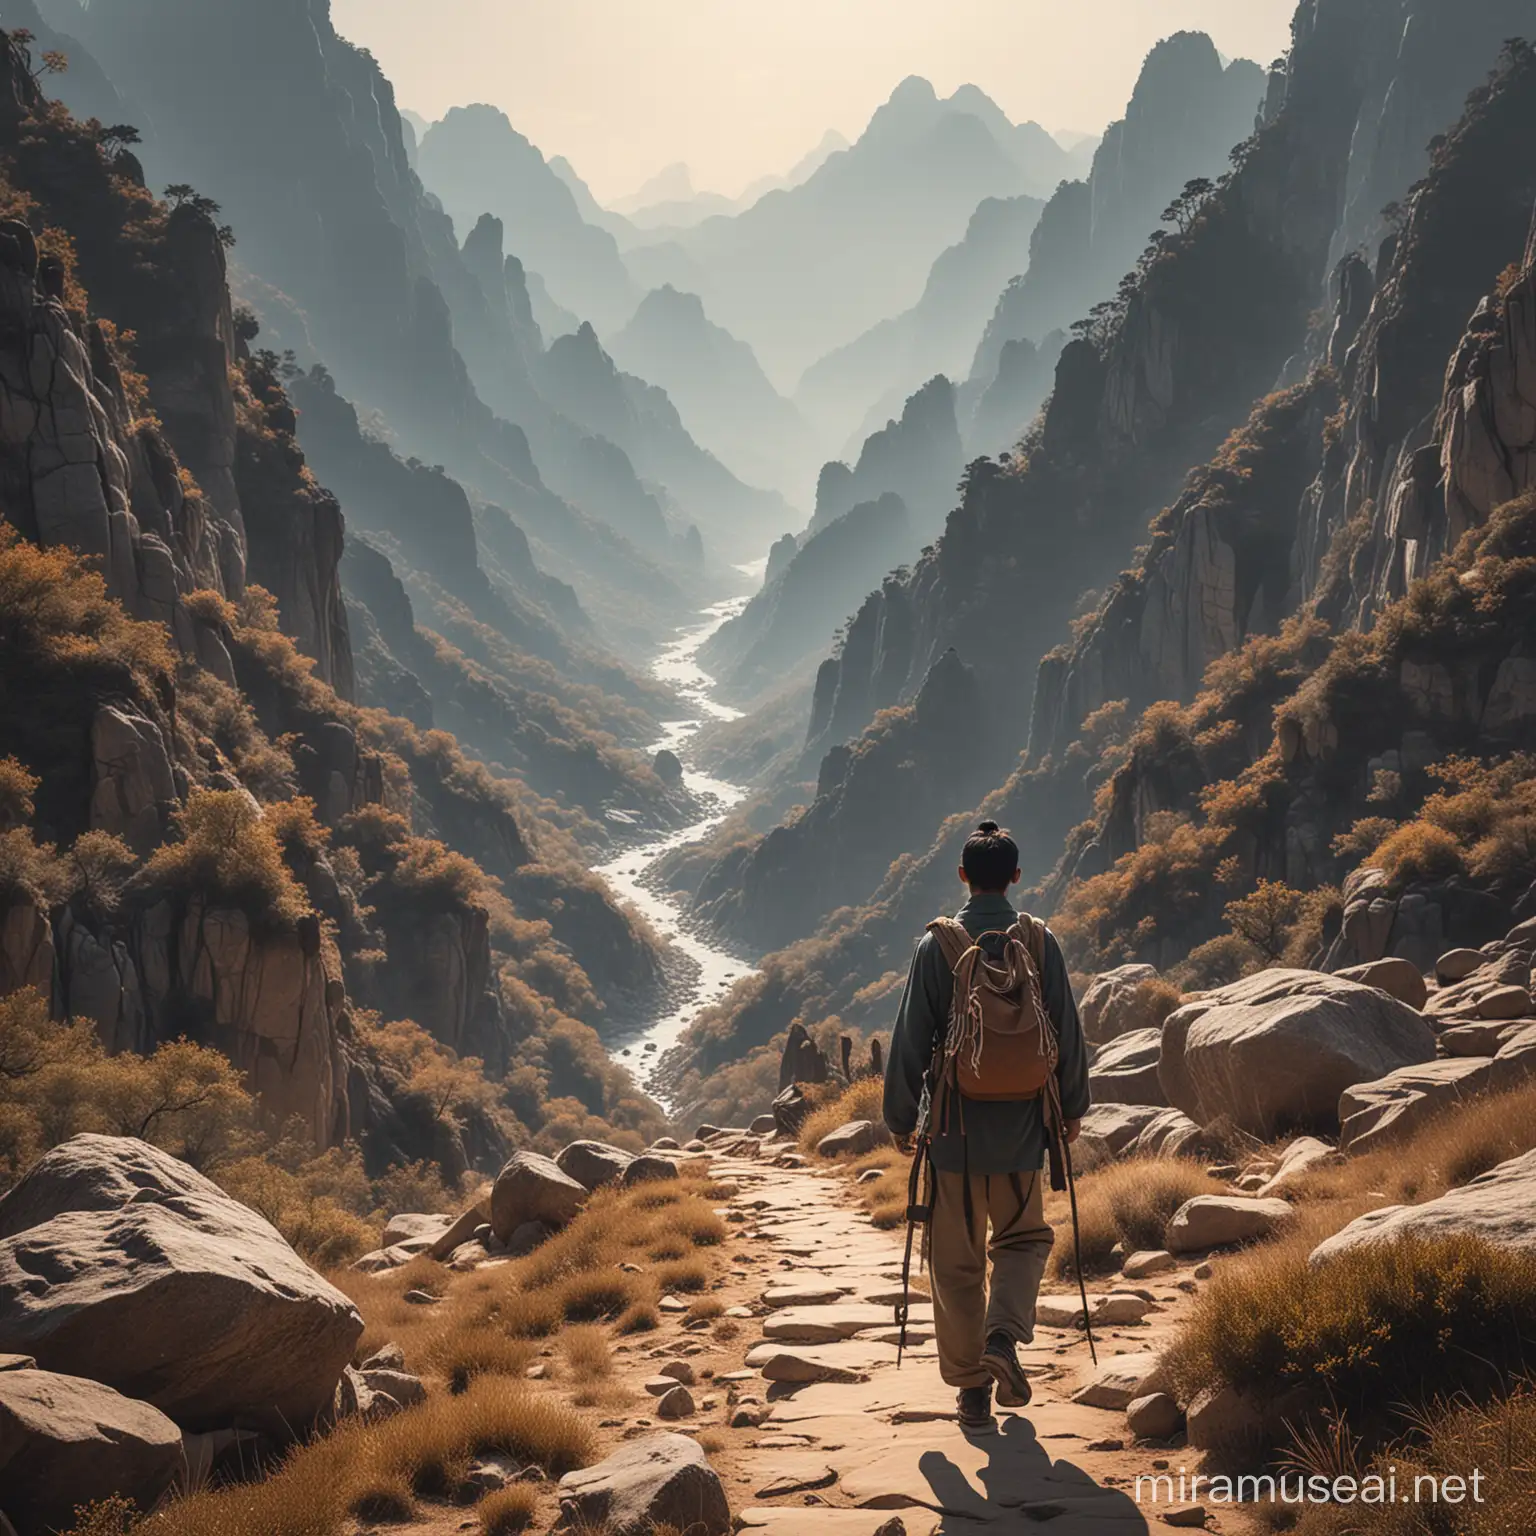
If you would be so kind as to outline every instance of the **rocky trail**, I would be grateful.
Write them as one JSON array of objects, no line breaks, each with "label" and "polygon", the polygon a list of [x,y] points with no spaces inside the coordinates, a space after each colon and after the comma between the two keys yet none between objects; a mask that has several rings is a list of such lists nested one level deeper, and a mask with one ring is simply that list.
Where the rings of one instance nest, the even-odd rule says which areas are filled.
[{"label": "rocky trail", "polygon": [[[925,1280],[914,1279],[915,1301],[904,1362],[898,1370],[893,1305],[899,1290],[903,1233],[874,1228],[845,1172],[811,1168],[783,1142],[719,1138],[712,1143],[711,1176],[737,1190],[722,1210],[729,1228],[721,1285],[709,1293],[724,1309],[715,1321],[688,1320],[681,1298],[664,1300],[660,1330],[614,1344],[616,1379],[632,1391],[631,1406],[601,1419],[607,1452],[670,1429],[699,1436],[724,1484],[737,1528],[770,1536],[887,1536],[1048,1530],[1054,1536],[1124,1536],[1180,1525],[1239,1535],[1251,1529],[1239,1511],[1135,1504],[1135,1478],[1183,1465],[1182,1438],[1137,1441],[1127,1427],[1126,1409],[1199,1286],[1194,1260],[1164,1269],[1149,1285],[1119,1280],[1090,1287],[1100,1364],[1095,1371],[1080,1327],[1076,1292],[1042,1296],[1036,1341],[1021,1351],[1035,1399],[1024,1412],[999,1409],[995,1432],[964,1434],[956,1422],[954,1392],[939,1380]],[[668,1376],[687,1390],[668,1402]],[[565,1394],[558,1378],[543,1389]]]}]

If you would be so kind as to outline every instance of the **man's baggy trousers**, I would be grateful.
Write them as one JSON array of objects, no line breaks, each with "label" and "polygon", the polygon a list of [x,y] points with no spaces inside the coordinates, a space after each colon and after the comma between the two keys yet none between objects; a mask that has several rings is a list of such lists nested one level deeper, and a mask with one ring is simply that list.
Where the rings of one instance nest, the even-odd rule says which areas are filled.
[{"label": "man's baggy trousers", "polygon": [[[1043,1215],[1043,1178],[1039,1169],[1013,1174],[966,1174],[936,1170],[929,1242],[929,1265],[937,1343],[942,1380],[958,1389],[990,1384],[992,1378],[979,1363],[987,1335],[1000,1330],[1020,1344],[1033,1340],[1037,1295],[1055,1235]],[[987,1281],[987,1258],[993,1264],[989,1297]]]}]

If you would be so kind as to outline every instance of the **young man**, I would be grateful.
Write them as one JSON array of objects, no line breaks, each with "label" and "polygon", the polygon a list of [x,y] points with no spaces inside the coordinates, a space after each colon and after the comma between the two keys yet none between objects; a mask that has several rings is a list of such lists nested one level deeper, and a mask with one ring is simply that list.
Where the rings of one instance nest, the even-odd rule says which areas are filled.
[{"label": "young man", "polygon": [[[957,1392],[961,1427],[982,1430],[992,1425],[991,1390],[995,1381],[1002,1406],[1025,1406],[1031,1389],[1017,1359],[1016,1345],[1032,1342],[1038,1290],[1054,1238],[1042,1210],[1047,1138],[1043,1097],[1005,1101],[966,1098],[946,1112],[937,1104],[928,1120],[934,1176],[928,1256],[941,1375]],[[955,980],[938,938],[931,930],[918,942],[892,1036],[884,1093],[884,1121],[903,1141],[916,1131],[929,1068],[949,1024]],[[1020,878],[1017,844],[993,822],[983,821],[965,844],[959,874],[971,893],[956,919],[990,956],[1002,954],[1003,936],[1018,916],[1006,893]],[[1057,1076],[1066,1139],[1075,1140],[1089,1102],[1088,1062],[1083,1035],[1060,947],[1046,929],[1040,978],[1043,1001],[1059,1040]],[[987,1293],[987,1255],[992,1265],[990,1298]]]}]

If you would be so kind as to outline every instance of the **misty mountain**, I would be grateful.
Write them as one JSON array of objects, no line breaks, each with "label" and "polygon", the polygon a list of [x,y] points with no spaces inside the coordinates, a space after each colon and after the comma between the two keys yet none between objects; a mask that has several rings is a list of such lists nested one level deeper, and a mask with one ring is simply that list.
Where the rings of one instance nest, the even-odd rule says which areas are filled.
[{"label": "misty mountain", "polygon": [[1017,271],[1045,203],[1036,197],[985,198],[971,216],[963,240],[941,253],[932,265],[919,303],[900,315],[880,322],[856,340],[826,356],[805,372],[795,393],[795,402],[832,441],[842,441],[858,426],[860,438],[876,428],[924,380],[938,373],[964,378],[970,367],[974,339],[991,315],[999,291]]},{"label": "misty mountain", "polygon": [[1052,195],[1034,228],[1027,259],[998,301],[976,349],[969,377],[982,390],[995,379],[1005,342],[1025,337],[1037,343],[1052,330],[1064,330],[1112,292],[1159,224],[1162,211],[1188,180],[1217,177],[1228,168],[1229,151],[1250,134],[1265,91],[1265,73],[1253,62],[1237,58],[1224,66],[1214,45],[1204,33],[1182,32],[1158,42],[1146,56],[1124,117],[1109,125],[1095,153],[1087,181],[1064,184]]},{"label": "misty mountain", "polygon": [[509,249],[542,276],[553,299],[607,332],[627,319],[638,296],[611,234],[585,221],[571,188],[499,109],[484,104],[453,108],[425,133],[418,151],[418,164],[424,185],[436,195],[459,229],[470,229],[482,213],[489,212],[504,221]]},{"label": "misty mountain", "polygon": [[927,81],[914,77],[900,84],[850,148],[833,154],[798,187],[769,192],[736,216],[707,218],[693,229],[670,232],[667,242],[626,252],[630,269],[650,287],[671,285],[700,295],[712,319],[751,344],[770,376],[783,387],[818,357],[915,304],[939,252],[960,241],[983,199],[1048,194],[1073,162],[1038,124],[1015,125],[974,86],[941,100]]},{"label": "misty mountain", "polygon": [[698,441],[751,483],[771,485],[793,496],[796,476],[813,450],[810,433],[795,406],[776,392],[749,345],[709,319],[698,296],[665,287],[648,292],[628,324],[609,339],[609,351],[620,366],[664,388]]}]

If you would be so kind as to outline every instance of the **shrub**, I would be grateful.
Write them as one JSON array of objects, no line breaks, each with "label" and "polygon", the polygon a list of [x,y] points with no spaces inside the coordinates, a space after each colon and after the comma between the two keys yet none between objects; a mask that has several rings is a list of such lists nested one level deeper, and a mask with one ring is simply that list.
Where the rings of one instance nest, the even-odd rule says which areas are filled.
[{"label": "shrub", "polygon": [[[1110,1252],[1118,1242],[1128,1251],[1161,1248],[1169,1219],[1185,1201],[1200,1194],[1225,1193],[1228,1187],[1209,1176],[1197,1162],[1179,1158],[1137,1157],[1117,1162],[1084,1175],[1077,1184],[1080,1238],[1084,1270],[1088,1275],[1106,1273],[1116,1268]],[[1074,1251],[1068,1227],[1051,1252],[1047,1273],[1055,1280],[1076,1279]],[[1052,1210],[1053,1219],[1060,1221],[1062,1212]]]},{"label": "shrub", "polygon": [[194,790],[185,805],[173,814],[177,840],[158,847],[134,884],[145,901],[169,892],[238,908],[260,927],[289,931],[310,911],[308,900],[287,866],[275,827],[246,792],[239,790]]},{"label": "shrub", "polygon": [[1464,1392],[1484,1398],[1536,1360],[1536,1255],[1462,1234],[1429,1237],[1413,1234],[1348,1250],[1317,1266],[1307,1260],[1315,1235],[1309,1232],[1259,1248],[1220,1267],[1165,1359],[1174,1382],[1189,1393],[1220,1382],[1274,1403],[1284,1395],[1295,1418],[1336,1414],[1366,1439],[1381,1437],[1395,1414]]},{"label": "shrub", "polygon": [[476,1513],[483,1536],[515,1536],[531,1524],[537,1512],[539,1495],[536,1487],[526,1483],[516,1483],[490,1493],[478,1505]]},{"label": "shrub", "polygon": [[1439,880],[1466,873],[1465,853],[1454,834],[1442,827],[1423,821],[1415,821],[1399,828],[1384,839],[1370,857],[1371,865],[1382,870],[1393,888],[1400,889],[1411,882]]}]

